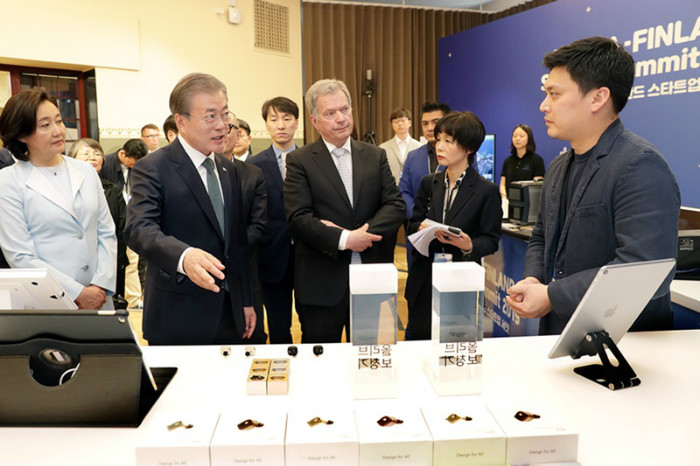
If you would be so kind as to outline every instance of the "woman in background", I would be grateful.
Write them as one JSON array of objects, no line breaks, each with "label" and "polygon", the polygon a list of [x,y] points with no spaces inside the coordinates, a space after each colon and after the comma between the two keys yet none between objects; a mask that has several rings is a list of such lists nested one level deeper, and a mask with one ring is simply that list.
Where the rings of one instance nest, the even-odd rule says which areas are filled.
[{"label": "woman in background", "polygon": [[[123,234],[126,216],[126,204],[120,187],[110,181],[100,178],[110,212],[116,228],[117,246],[117,267],[116,290],[113,298],[115,307],[119,309],[128,307],[124,296],[125,272],[128,261],[126,250],[126,245]],[[73,144],[67,155],[73,158],[87,162],[94,167],[99,175],[104,163],[104,151],[98,141],[90,138],[82,138]]]},{"label": "woman in background", "polygon": [[413,213],[407,231],[408,235],[427,227],[426,219],[461,229],[458,235],[439,230],[430,245],[428,258],[414,249],[406,287],[405,295],[408,305],[408,322],[405,338],[413,340],[431,339],[432,263],[436,261],[470,261],[479,262],[481,258],[496,251],[501,234],[501,219],[502,213],[498,187],[478,174],[474,166],[476,153],[485,138],[484,126],[473,112],[452,112],[440,119],[434,130],[438,163],[447,170],[423,177],[416,195]]},{"label": "woman in background", "polygon": [[502,197],[507,199],[507,187],[514,181],[542,180],[545,173],[545,168],[543,158],[535,153],[536,146],[531,128],[526,124],[520,124],[513,129],[510,151],[510,156],[505,159],[502,167],[500,183],[500,193]]},{"label": "woman in background", "polygon": [[109,211],[99,177],[94,169],[86,163],[63,156],[66,130],[54,98],[44,90],[36,88],[22,91],[9,99],[0,117],[0,138],[17,160],[15,164],[0,171],[0,246],[10,266],[14,268],[47,268],[79,308],[89,309],[110,308],[116,280],[116,255],[117,243],[114,224]]}]

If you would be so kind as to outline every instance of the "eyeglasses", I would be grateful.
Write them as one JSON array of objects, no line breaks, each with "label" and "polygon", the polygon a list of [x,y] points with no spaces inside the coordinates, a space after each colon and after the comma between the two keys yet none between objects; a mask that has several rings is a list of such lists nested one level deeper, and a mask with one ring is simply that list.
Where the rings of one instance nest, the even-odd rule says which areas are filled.
[{"label": "eyeglasses", "polygon": [[223,121],[223,122],[231,127],[232,124],[230,122],[232,117],[231,112],[227,112],[217,115],[214,113],[208,113],[203,117],[199,117],[194,115],[188,114],[184,114],[189,117],[193,117],[200,120],[204,121],[207,125],[211,126],[215,124],[219,120]]},{"label": "eyeglasses", "polygon": [[342,115],[343,116],[349,116],[352,112],[352,108],[348,106],[345,106],[337,110],[330,110],[325,112],[321,115],[324,119],[328,120],[332,120],[335,119],[338,114]]},{"label": "eyeglasses", "polygon": [[229,123],[228,126],[228,133],[230,133],[234,128],[237,131],[239,131],[239,127],[232,123]]},{"label": "eyeglasses", "polygon": [[141,137],[148,138],[152,138],[159,139],[160,137],[160,135],[158,134],[152,134],[148,135],[145,135]]}]

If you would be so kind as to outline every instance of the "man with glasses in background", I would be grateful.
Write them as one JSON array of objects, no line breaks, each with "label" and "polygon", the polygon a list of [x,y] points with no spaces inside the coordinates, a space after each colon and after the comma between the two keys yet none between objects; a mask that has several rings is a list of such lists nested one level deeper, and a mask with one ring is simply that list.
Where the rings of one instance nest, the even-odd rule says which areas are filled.
[{"label": "man with glasses in background", "polygon": [[182,78],[170,94],[170,108],[180,132],[176,140],[135,164],[132,171],[132,187],[125,232],[125,237],[130,247],[149,261],[143,320],[143,335],[152,345],[237,344],[250,337],[255,329],[256,317],[252,302],[248,271],[248,248],[246,234],[246,219],[243,212],[240,175],[232,162],[217,154],[224,150],[225,138],[232,127],[225,85],[213,76],[199,73],[192,73]]},{"label": "man with glasses in background", "polygon": [[395,234],[405,218],[405,205],[399,193],[384,150],[372,145],[352,139],[353,121],[350,93],[345,84],[337,80],[326,79],[315,82],[307,91],[305,99],[311,122],[321,135],[319,139],[289,154],[286,159],[286,176],[284,186],[285,211],[294,237],[296,249],[295,266],[295,282],[296,298],[302,305],[302,343],[340,342],[344,326],[349,341],[349,263],[392,263]]},{"label": "man with glasses in background", "polygon": [[237,119],[239,127],[238,130],[238,138],[233,150],[233,155],[238,159],[245,162],[248,158],[253,156],[250,149],[252,139],[250,126],[244,119]]},{"label": "man with glasses in background", "polygon": [[389,140],[384,142],[379,146],[387,152],[387,156],[392,173],[398,185],[408,153],[420,147],[420,142],[412,138],[409,131],[412,124],[412,116],[410,111],[404,108],[397,108],[391,114],[389,119],[393,129],[395,136]]},{"label": "man with glasses in background", "polygon": [[150,123],[143,126],[141,130],[141,138],[146,144],[148,148],[149,153],[154,151],[158,149],[160,145],[160,129],[154,124]]}]

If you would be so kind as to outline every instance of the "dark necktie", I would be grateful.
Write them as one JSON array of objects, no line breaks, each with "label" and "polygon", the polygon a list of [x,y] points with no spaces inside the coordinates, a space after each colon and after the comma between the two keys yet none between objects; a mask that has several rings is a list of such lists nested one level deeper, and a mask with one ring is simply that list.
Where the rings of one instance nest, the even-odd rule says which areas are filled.
[{"label": "dark necktie", "polygon": [[222,234],[225,234],[224,221],[224,211],[223,198],[222,200],[220,185],[215,173],[215,164],[213,160],[207,157],[203,163],[203,164],[207,171],[207,182],[208,194],[215,212]]}]

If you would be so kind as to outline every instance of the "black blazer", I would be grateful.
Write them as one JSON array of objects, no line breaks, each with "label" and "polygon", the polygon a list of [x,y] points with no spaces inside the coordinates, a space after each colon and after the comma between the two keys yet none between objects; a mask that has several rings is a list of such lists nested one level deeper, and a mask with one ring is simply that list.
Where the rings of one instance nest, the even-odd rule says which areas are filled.
[{"label": "black blazer", "polygon": [[214,293],[198,286],[177,271],[178,260],[187,247],[201,248],[218,258],[225,266],[225,274],[237,329],[244,330],[245,324],[242,306],[252,306],[248,270],[248,257],[246,233],[246,218],[243,211],[240,176],[233,162],[216,155],[216,164],[224,197],[225,215],[225,235],[221,231],[208,195],[197,170],[178,140],[139,160],[132,169],[131,199],[128,207],[125,237],[129,246],[148,261],[143,329],[145,338],[156,344],[207,344],[214,340],[224,305],[224,292]]},{"label": "black blazer", "polygon": [[110,212],[115,225],[115,231],[117,239],[117,286],[116,293],[124,295],[124,276],[126,267],[128,264],[128,259],[126,251],[126,243],[124,239],[124,231],[126,219],[126,206],[122,192],[115,184],[105,179],[101,179],[102,185]]},{"label": "black blazer", "polygon": [[123,192],[125,181],[118,155],[118,151],[113,153],[112,153],[105,156],[103,166],[100,172],[100,177],[114,184]]},{"label": "black blazer", "polygon": [[251,158],[247,159],[247,162],[260,168],[264,177],[267,194],[267,235],[259,250],[260,281],[271,283],[279,283],[284,279],[290,255],[293,248],[292,235],[288,225],[284,210],[284,184],[276,157],[272,145],[270,147]]},{"label": "black blazer", "polygon": [[[0,170],[14,164],[14,159],[11,153],[8,149],[4,148],[0,148]],[[0,268],[10,268],[4,256],[0,250]]]},{"label": "black blazer", "polygon": [[351,205],[339,173],[323,140],[319,138],[316,142],[311,143],[289,154],[286,161],[287,173],[284,186],[285,211],[296,242],[295,269],[295,289],[300,303],[321,306],[333,306],[340,303],[348,289],[349,279],[348,275],[351,251],[338,251],[341,229],[325,226],[320,220],[328,220],[343,228],[353,230],[368,222],[370,232],[383,236],[383,240],[364,251],[361,255],[363,263],[393,262],[393,237],[405,218],[405,206],[390,170],[385,151],[376,146],[352,140],[353,201]]},{"label": "black blazer", "polygon": [[250,276],[252,292],[259,292],[258,267],[257,255],[259,246],[266,236],[267,224],[267,201],[266,184],[261,170],[257,167],[233,157],[233,162],[239,172],[241,181],[243,210],[246,220],[246,228],[249,250]]},{"label": "black blazer", "polygon": [[501,201],[498,186],[480,176],[470,165],[451,206],[443,222],[442,214],[445,198],[445,171],[423,177],[416,194],[412,217],[407,230],[407,235],[415,233],[425,218],[459,228],[471,238],[473,245],[471,253],[465,256],[459,248],[441,243],[436,239],[431,242],[429,250],[429,257],[424,256],[414,249],[412,262],[407,280],[405,294],[407,301],[413,303],[417,299],[419,291],[426,281],[432,281],[432,264],[435,253],[440,252],[452,254],[452,261],[480,261],[482,257],[494,253],[497,249],[501,234],[501,220],[502,216]]}]

